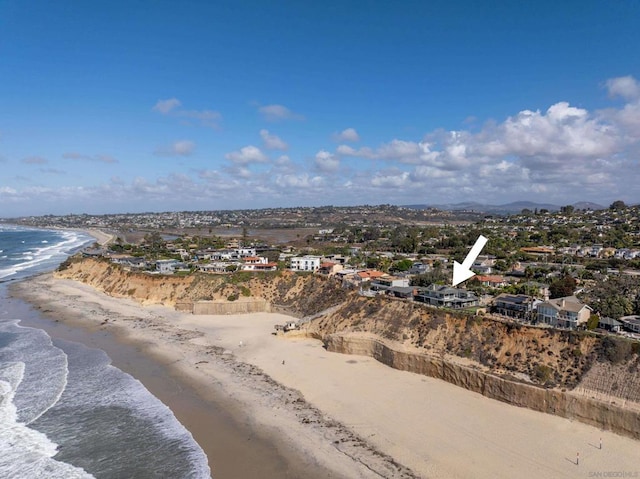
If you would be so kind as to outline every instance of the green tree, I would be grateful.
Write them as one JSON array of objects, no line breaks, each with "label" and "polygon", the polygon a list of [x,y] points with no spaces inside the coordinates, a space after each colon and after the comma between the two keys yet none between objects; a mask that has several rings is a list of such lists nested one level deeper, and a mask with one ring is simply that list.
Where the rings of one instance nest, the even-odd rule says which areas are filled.
[{"label": "green tree", "polygon": [[397,261],[392,265],[391,269],[398,271],[406,271],[410,269],[413,265],[412,261],[408,259],[405,259]]},{"label": "green tree", "polygon": [[160,252],[164,251],[166,247],[166,243],[163,239],[159,232],[153,232],[144,236],[144,240],[148,250],[153,257],[157,257]]},{"label": "green tree", "polygon": [[593,330],[597,328],[599,321],[600,317],[596,314],[592,314],[588,320],[587,323],[587,329],[589,330]]},{"label": "green tree", "polygon": [[574,278],[569,275],[565,275],[564,277],[556,280],[551,283],[549,287],[550,295],[551,298],[559,298],[573,295],[576,288],[576,282]]},{"label": "green tree", "polygon": [[574,211],[574,206],[570,205],[565,205],[567,206],[562,206],[560,210],[562,214],[571,215]]},{"label": "green tree", "polygon": [[623,316],[630,315],[633,310],[632,302],[627,298],[621,295],[614,295],[608,297],[600,303],[600,313],[604,316],[615,318],[619,318]]}]

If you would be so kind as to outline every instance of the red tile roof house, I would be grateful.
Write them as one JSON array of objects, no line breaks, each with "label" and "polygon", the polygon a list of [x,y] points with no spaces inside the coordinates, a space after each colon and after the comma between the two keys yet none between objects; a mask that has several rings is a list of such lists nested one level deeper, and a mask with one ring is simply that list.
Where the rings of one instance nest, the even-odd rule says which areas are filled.
[{"label": "red tile roof house", "polygon": [[484,286],[492,287],[496,288],[505,286],[506,284],[504,277],[500,275],[482,275],[476,277],[479,282]]},{"label": "red tile roof house", "polygon": [[342,264],[338,263],[330,262],[324,262],[320,264],[320,268],[318,269],[317,273],[326,275],[330,277],[335,275],[336,273],[344,268]]},{"label": "red tile roof house", "polygon": [[242,267],[242,271],[272,271],[277,269],[277,262],[269,263],[266,257],[259,257],[249,256],[244,258],[243,259],[244,263]]},{"label": "red tile roof house", "polygon": [[365,282],[370,281],[373,279],[379,278],[387,274],[376,270],[366,270],[357,272],[354,278],[356,282]]}]

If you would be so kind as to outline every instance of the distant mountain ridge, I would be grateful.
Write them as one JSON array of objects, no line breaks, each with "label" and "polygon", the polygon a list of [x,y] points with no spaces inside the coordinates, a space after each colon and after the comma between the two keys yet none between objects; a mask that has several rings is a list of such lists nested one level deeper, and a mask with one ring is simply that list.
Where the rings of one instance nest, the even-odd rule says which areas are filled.
[{"label": "distant mountain ridge", "polygon": [[[518,201],[500,205],[492,205],[475,202],[464,202],[452,204],[416,205],[405,205],[406,208],[419,209],[435,208],[439,210],[452,211],[469,211],[489,213],[502,214],[520,213],[524,209],[528,209],[533,211],[545,209],[551,211],[559,211],[562,206],[553,204],[539,203],[528,201]],[[582,201],[577,202],[572,205],[576,210],[600,210],[607,208],[603,206],[592,202]]]}]

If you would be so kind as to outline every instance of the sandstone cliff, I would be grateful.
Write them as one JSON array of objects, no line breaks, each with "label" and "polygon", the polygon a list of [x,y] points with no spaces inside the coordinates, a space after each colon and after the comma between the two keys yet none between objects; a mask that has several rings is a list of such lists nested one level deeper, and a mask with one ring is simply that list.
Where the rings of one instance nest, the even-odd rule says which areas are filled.
[{"label": "sandstone cliff", "polygon": [[180,306],[184,309],[198,301],[235,301],[241,298],[254,298],[264,300],[276,309],[300,317],[312,315],[332,306],[342,303],[348,297],[348,292],[335,282],[316,275],[285,272],[252,273],[243,272],[232,275],[215,275],[199,273],[186,276],[168,275],[159,275],[129,271],[106,260],[72,258],[65,262],[55,274],[59,277],[80,281],[90,285],[99,290],[116,297],[130,297],[144,304],[160,304],[172,307]]},{"label": "sandstone cliff", "polygon": [[380,298],[365,298],[343,288],[335,281],[317,276],[280,272],[254,274],[165,276],[129,272],[104,260],[75,259],[64,264],[57,276],[82,281],[113,296],[129,296],[144,304],[157,303],[189,310],[198,301],[236,302],[240,299],[269,305],[269,309],[280,311],[299,317],[319,315],[306,326],[306,334],[322,339],[330,350],[369,355],[390,366],[436,377],[484,395],[516,405],[575,419],[640,439],[640,343],[598,336],[590,333],[562,331],[503,322],[487,317],[465,315],[438,310],[414,303]]}]

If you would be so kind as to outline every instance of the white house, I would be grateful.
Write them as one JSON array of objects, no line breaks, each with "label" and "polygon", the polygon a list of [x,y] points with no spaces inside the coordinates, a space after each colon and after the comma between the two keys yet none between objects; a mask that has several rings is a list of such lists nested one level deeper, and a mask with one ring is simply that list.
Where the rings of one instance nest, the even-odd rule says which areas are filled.
[{"label": "white house", "polygon": [[256,252],[256,248],[241,247],[236,249],[235,250],[236,255],[241,258],[250,257],[255,257],[257,253]]},{"label": "white house", "polygon": [[169,259],[165,260],[156,260],[156,268],[160,274],[173,274],[175,270],[179,263],[176,259]]},{"label": "white house", "polygon": [[201,264],[198,267],[201,272],[210,273],[224,273],[229,271],[229,267],[232,266],[237,268],[237,263],[217,262],[213,262],[209,263]]},{"label": "white house", "polygon": [[269,262],[266,257],[248,256],[243,259],[244,263],[242,266],[242,271],[273,271],[277,270],[277,263],[273,262]]},{"label": "white house", "polygon": [[371,280],[371,289],[385,291],[391,288],[396,287],[408,287],[410,282],[409,278],[402,278],[390,276],[385,276],[377,278]]},{"label": "white house", "polygon": [[321,262],[321,258],[317,256],[306,255],[301,257],[294,257],[290,259],[290,266],[291,270],[296,271],[317,271],[320,267]]},{"label": "white house", "polygon": [[537,319],[539,323],[546,324],[555,327],[573,329],[586,324],[593,310],[587,305],[581,302],[574,296],[562,297],[564,298],[551,299],[537,305]]}]

